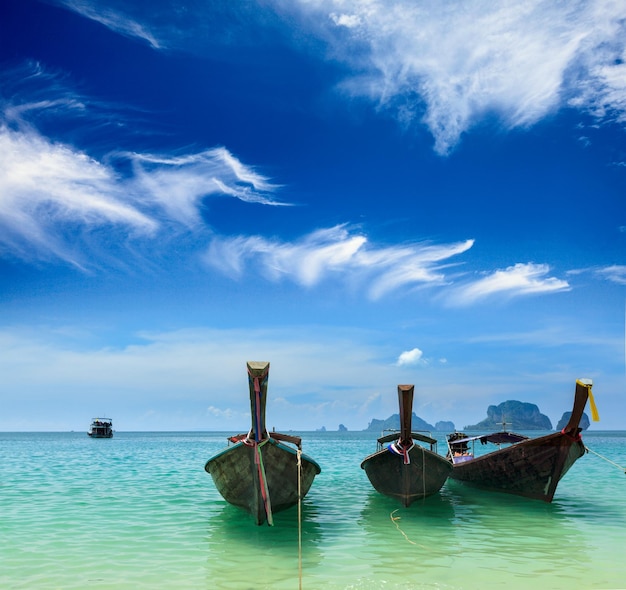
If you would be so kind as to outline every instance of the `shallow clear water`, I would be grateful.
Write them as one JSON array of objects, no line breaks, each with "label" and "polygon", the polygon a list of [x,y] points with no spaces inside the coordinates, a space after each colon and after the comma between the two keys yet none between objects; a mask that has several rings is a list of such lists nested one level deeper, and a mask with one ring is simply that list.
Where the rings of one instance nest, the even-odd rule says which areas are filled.
[{"label": "shallow clear water", "polygon": [[[375,436],[366,432],[302,433],[304,450],[323,467],[302,506],[300,563],[298,545],[298,509],[294,508],[274,515],[275,527],[257,527],[246,514],[224,502],[203,467],[206,460],[225,446],[226,433],[116,433],[113,439],[92,440],[84,433],[0,433],[0,588],[145,588],[270,589],[337,589],[517,589],[626,588],[626,473],[589,453],[579,460],[562,480],[552,504],[471,489],[450,480],[441,493],[406,508],[374,491],[359,464],[375,447]],[[622,465],[626,462],[626,432],[591,432],[584,435],[586,446]]]}]

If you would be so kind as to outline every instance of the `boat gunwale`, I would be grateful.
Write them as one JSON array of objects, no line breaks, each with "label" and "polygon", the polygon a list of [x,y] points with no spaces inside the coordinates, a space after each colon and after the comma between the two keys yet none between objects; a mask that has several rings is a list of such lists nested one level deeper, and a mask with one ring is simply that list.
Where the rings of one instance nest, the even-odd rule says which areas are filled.
[{"label": "boat gunwale", "polygon": [[[242,440],[226,447],[211,457],[205,464],[205,470],[210,474],[209,464],[227,453],[243,446],[248,446]],[[295,456],[298,454],[297,450],[271,437],[268,437],[261,442],[267,442]],[[321,473],[321,467],[317,462],[305,453],[301,452],[301,459],[306,461],[314,466],[317,470],[317,474]]]},{"label": "boat gunwale", "polygon": [[[448,464],[452,469],[452,464],[449,459],[437,452],[426,448],[420,445],[416,445],[409,451],[409,455],[412,451],[418,452],[418,450],[422,451],[427,454],[441,460],[441,462]],[[379,456],[383,454],[388,453],[392,455],[387,448],[382,448],[369,455],[363,459],[360,465],[361,469],[365,469],[364,465],[369,461],[375,457]]]},{"label": "boat gunwale", "polygon": [[[472,459],[467,459],[453,464],[456,471],[465,466],[468,466],[477,462],[483,462],[499,456],[503,454],[508,454],[515,448],[521,446],[525,447],[536,446],[542,446],[546,441],[563,438],[570,439],[573,445],[579,441],[560,431],[534,438],[529,437],[525,440],[502,447],[478,456],[473,455]],[[460,442],[455,440],[454,443]]]}]

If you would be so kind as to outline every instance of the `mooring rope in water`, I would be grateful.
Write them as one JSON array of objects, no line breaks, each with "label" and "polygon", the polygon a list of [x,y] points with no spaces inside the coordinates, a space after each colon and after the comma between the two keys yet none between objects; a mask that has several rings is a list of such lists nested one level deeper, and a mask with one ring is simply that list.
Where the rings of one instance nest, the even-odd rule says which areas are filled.
[{"label": "mooring rope in water", "polygon": [[299,590],[302,590],[302,528],[301,505],[301,459],[302,451],[298,447],[297,452],[297,461],[298,483],[298,558],[299,580]]},{"label": "mooring rope in water", "polygon": [[585,446],[586,451],[595,455],[613,465],[617,467],[621,470],[626,474],[626,468],[616,463],[611,460],[592,450]]},{"label": "mooring rope in water", "polygon": [[418,544],[414,542],[408,538],[408,537],[400,527],[397,522],[402,517],[395,517],[394,514],[399,510],[397,509],[390,513],[390,517],[392,521],[398,530],[404,537],[408,542],[414,545]]}]

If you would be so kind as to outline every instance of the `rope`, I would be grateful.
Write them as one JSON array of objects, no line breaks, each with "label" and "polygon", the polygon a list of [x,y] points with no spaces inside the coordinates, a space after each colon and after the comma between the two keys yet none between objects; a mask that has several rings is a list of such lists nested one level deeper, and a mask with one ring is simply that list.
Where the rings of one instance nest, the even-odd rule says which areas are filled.
[{"label": "rope", "polygon": [[261,430],[261,384],[265,382],[268,376],[269,368],[259,376],[253,376],[248,368],[249,379],[253,380],[255,396],[255,405],[254,420],[255,424],[254,433],[254,441],[250,441],[250,432],[243,442],[249,446],[254,446],[254,457],[257,468],[261,494],[267,519],[268,526],[273,526],[273,517],[268,485],[262,457],[261,448],[269,439],[262,439],[263,433]]},{"label": "rope", "polygon": [[299,579],[299,590],[302,590],[302,528],[301,505],[301,457],[302,453],[301,449],[297,449],[297,460],[298,482],[298,557]]},{"label": "rope", "polygon": [[617,467],[621,470],[626,474],[626,468],[623,467],[607,458],[592,450],[585,446],[586,451],[595,455],[613,465]]},{"label": "rope", "polygon": [[408,538],[408,537],[400,527],[397,522],[400,518],[399,516],[395,517],[394,514],[399,510],[397,509],[390,514],[390,517],[392,521],[398,530],[404,537],[408,542],[414,545],[418,544],[414,542]]},{"label": "rope", "polygon": [[273,526],[273,517],[268,485],[262,458],[261,447],[268,441],[267,440],[254,444],[255,452],[255,462],[257,465],[260,487],[268,524],[269,526]]}]

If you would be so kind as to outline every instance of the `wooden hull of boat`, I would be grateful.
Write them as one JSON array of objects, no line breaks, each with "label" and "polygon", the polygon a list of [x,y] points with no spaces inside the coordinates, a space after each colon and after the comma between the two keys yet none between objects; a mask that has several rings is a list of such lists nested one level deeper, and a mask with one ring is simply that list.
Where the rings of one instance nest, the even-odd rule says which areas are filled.
[{"label": "wooden hull of boat", "polygon": [[559,482],[571,467],[585,452],[584,443],[578,438],[560,433],[550,435],[522,442],[473,459],[464,463],[455,464],[451,474],[452,479],[484,489],[512,494],[535,499],[551,502]]},{"label": "wooden hull of boat", "polygon": [[[212,477],[217,489],[226,501],[245,510],[252,515],[258,525],[265,523],[267,519],[265,505],[262,494],[262,484],[258,465],[255,460],[255,448],[240,442],[209,459],[204,468]],[[297,455],[295,450],[270,438],[259,447],[272,511],[273,513],[295,506],[298,501],[298,474]],[[317,463],[303,454],[301,458],[301,472],[300,493],[303,498],[308,492],[316,475],[321,471]]]},{"label": "wooden hull of boat", "polygon": [[364,459],[361,466],[365,471],[373,487],[380,493],[399,500],[406,508],[414,501],[437,493],[441,488],[452,470],[452,464],[443,457],[416,444],[409,452],[410,464],[405,464],[402,456],[393,453],[386,449],[381,450]]}]

